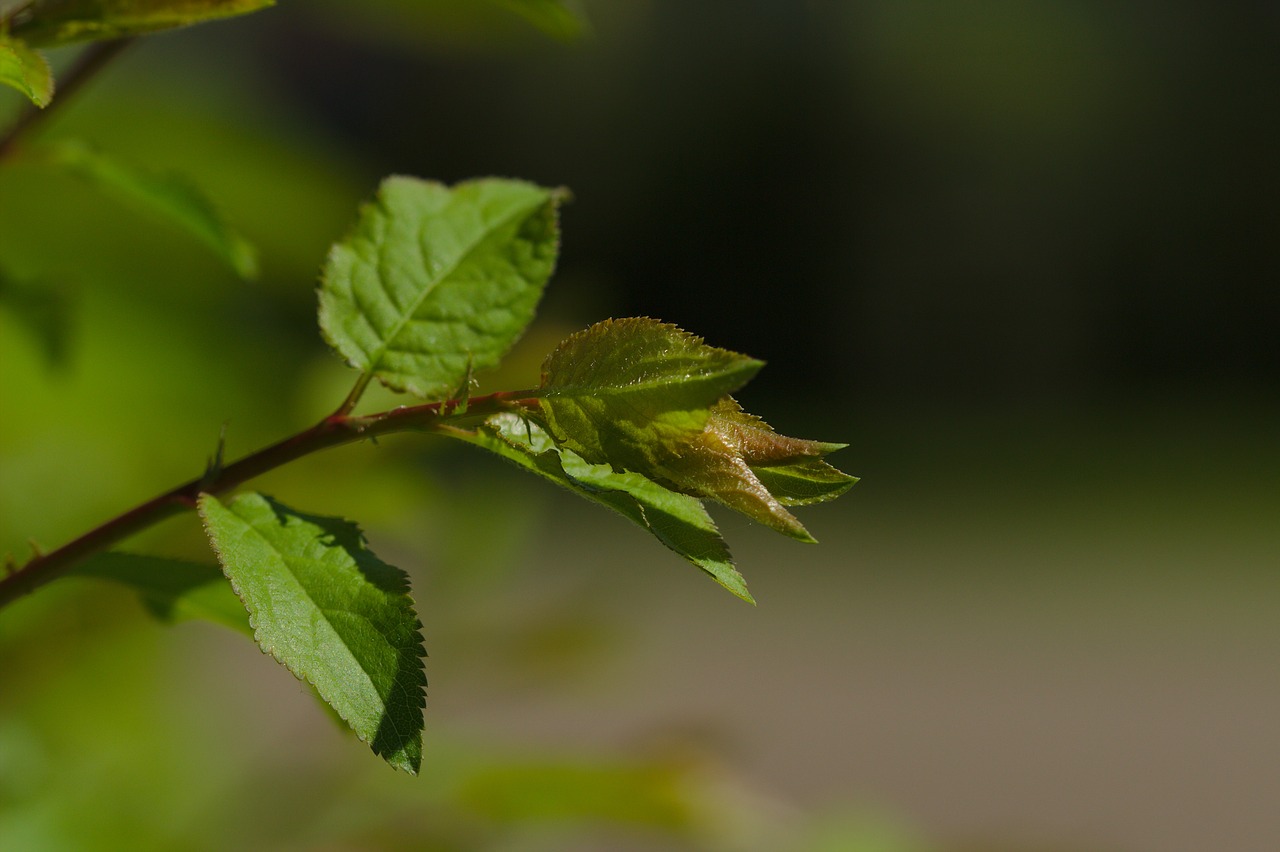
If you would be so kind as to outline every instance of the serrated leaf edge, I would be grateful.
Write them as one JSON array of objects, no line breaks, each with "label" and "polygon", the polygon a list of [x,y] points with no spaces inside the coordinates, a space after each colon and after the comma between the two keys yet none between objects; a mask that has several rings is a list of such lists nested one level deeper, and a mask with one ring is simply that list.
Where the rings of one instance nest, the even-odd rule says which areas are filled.
[{"label": "serrated leaf edge", "polygon": [[[548,204],[553,205],[553,217],[561,205],[571,198],[569,190],[563,187],[546,188],[527,180],[494,176],[468,179],[452,185],[404,174],[396,173],[383,178],[374,197],[360,204],[354,223],[343,236],[329,248],[323,268],[327,270],[338,252],[345,249],[347,245],[358,232],[368,211],[378,206],[383,188],[391,180],[406,180],[434,186],[452,192],[464,187],[495,180],[521,184],[544,191],[546,195],[532,211]],[[413,381],[396,383],[393,379],[379,374],[379,368],[365,352],[358,353],[369,361],[368,365],[358,364],[354,358],[349,357],[330,332],[330,306],[323,296],[323,280],[322,276],[320,305],[318,313],[318,322],[323,339],[348,365],[364,374],[372,375],[383,385],[396,392],[408,392],[425,399],[430,395],[413,386]],[[437,288],[433,286],[422,291],[411,310],[406,311],[392,333],[382,336],[388,341],[398,335],[411,320],[423,301]],[[557,221],[554,231],[554,252],[547,280],[554,274],[559,254],[561,232]],[[437,276],[441,281],[459,266],[488,234],[484,234],[472,244],[450,270]],[[502,221],[500,227],[508,224],[521,214],[517,211]],[[384,343],[380,349],[379,360],[386,353],[388,346]]]},{"label": "serrated leaf edge", "polygon": [[[217,500],[217,496],[207,493],[202,493],[199,498],[197,508],[205,534],[217,558],[218,564],[237,596],[245,606],[253,633],[253,638],[262,653],[267,654],[288,670],[295,678],[309,686],[313,692],[335,713],[339,716],[358,740],[373,749],[373,740],[357,731],[350,719],[321,693],[319,685],[310,677],[298,671],[288,662],[278,656],[273,645],[270,649],[267,643],[261,638],[256,615],[247,605],[235,578],[228,572],[223,554],[211,530],[205,508],[205,497]],[[416,614],[416,604],[412,600],[410,592],[406,590],[405,594],[414,605],[415,621],[414,631],[418,642],[417,647],[422,653],[419,659],[419,665],[426,655],[421,630],[423,626]],[[392,762],[389,755],[379,754],[387,764],[394,768],[402,769],[415,777],[420,769],[404,763]],[[360,668],[365,677],[370,676],[362,664]],[[218,500],[218,503],[230,512],[230,507]],[[314,605],[314,601],[307,592],[307,597]],[[277,552],[274,546],[267,542],[273,551]],[[360,530],[361,539],[364,539],[363,530]],[[315,604],[317,611],[322,609]],[[252,525],[245,522],[251,529]]]}]

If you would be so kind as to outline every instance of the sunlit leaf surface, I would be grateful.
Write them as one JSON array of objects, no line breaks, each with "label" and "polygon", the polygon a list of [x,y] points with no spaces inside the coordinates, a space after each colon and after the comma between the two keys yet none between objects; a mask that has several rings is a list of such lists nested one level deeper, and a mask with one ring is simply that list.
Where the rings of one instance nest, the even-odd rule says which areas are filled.
[{"label": "sunlit leaf surface", "polygon": [[389,387],[431,399],[449,395],[471,371],[493,367],[529,324],[555,262],[558,246],[557,207],[564,193],[520,181],[487,179],[449,186],[407,177],[392,177],[383,182],[375,200],[363,208],[354,232],[334,246],[323,271],[320,298],[320,324],[327,339],[356,369],[372,374]]},{"label": "sunlit leaf surface", "polygon": [[200,513],[227,577],[247,608],[257,644],[313,687],[372,749],[392,765],[416,775],[421,762],[425,676],[420,659],[425,655],[405,573],[381,561],[369,550],[359,528],[347,520],[300,513],[262,495],[249,492],[224,504],[210,494],[201,496]]}]

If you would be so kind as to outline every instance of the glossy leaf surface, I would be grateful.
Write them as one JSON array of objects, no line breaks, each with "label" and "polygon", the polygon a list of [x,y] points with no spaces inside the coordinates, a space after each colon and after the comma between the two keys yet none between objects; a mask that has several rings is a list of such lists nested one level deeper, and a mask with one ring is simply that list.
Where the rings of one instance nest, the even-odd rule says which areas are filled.
[{"label": "glossy leaf surface", "polygon": [[354,368],[375,376],[390,388],[432,399],[442,398],[458,387],[470,371],[494,366],[529,324],[554,265],[558,248],[557,208],[564,193],[515,180],[482,179],[451,187],[407,177],[391,177],[383,182],[375,200],[364,207],[353,232],[332,248],[323,272],[320,296],[320,323],[326,338]]},{"label": "glossy leaf surface", "polygon": [[[822,456],[843,446],[780,435],[760,419],[743,411],[736,401],[726,396],[711,409],[704,431],[666,462],[666,473],[680,490],[719,502],[795,539],[808,542],[815,541],[801,523],[785,507],[789,505],[802,505],[837,496],[857,481],[820,461]],[[765,479],[781,490],[774,494]]]},{"label": "glossy leaf surface", "polygon": [[274,5],[274,0],[37,0],[16,14],[12,20],[11,33],[32,45],[50,47],[79,42],[127,37],[250,13]]},{"label": "glossy leaf surface", "polygon": [[393,766],[417,774],[421,760],[425,677],[420,659],[425,655],[405,573],[379,560],[369,549],[357,525],[343,519],[302,514],[262,495],[249,493],[224,504],[208,493],[200,498],[199,511],[224,571],[248,610],[257,643],[315,690],[373,750]]}]

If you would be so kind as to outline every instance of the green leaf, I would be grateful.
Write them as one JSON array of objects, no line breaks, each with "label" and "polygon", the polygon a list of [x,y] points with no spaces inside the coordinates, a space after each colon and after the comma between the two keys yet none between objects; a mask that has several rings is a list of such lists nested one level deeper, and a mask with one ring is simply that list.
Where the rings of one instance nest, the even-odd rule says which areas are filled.
[{"label": "green leaf", "polygon": [[169,623],[193,619],[202,619],[223,625],[249,636],[253,633],[246,610],[218,568],[174,559],[118,552],[109,552],[94,556],[76,568],[72,575],[110,580],[133,589],[150,612],[160,620]]},{"label": "green leaf", "polygon": [[256,249],[227,223],[217,208],[201,190],[179,175],[154,173],[126,165],[80,142],[64,141],[41,148],[37,155],[45,161],[69,171],[122,200],[157,214],[196,237],[232,268],[241,278],[252,279],[258,275]]},{"label": "green leaf", "polygon": [[374,201],[363,208],[353,232],[332,248],[323,272],[320,294],[320,323],[326,339],[352,366],[397,390],[436,400],[457,388],[471,369],[494,367],[530,322],[555,262],[558,248],[557,208],[566,193],[512,180],[484,179],[449,187],[400,175],[384,180]]},{"label": "green leaf", "polygon": [[11,21],[11,32],[33,45],[51,47],[77,42],[122,38],[250,13],[274,5],[274,0],[36,0],[15,14]]},{"label": "green leaf", "polygon": [[838,497],[858,482],[859,478],[844,473],[821,459],[806,459],[778,465],[752,467],[753,471],[763,486],[784,506],[800,506],[823,502]]},{"label": "green leaf", "polygon": [[66,292],[61,287],[33,282],[20,282],[8,277],[0,270],[0,305],[6,308],[38,341],[49,364],[56,367],[65,363],[69,346],[70,307]]},{"label": "green leaf", "polygon": [[744,355],[708,346],[699,338],[672,325],[645,318],[603,321],[563,341],[544,362],[540,403],[556,442],[588,460],[663,480],[666,462],[705,428],[712,404],[750,380],[764,364]]},{"label": "green leaf", "polygon": [[591,464],[567,449],[557,448],[551,438],[540,426],[513,413],[503,413],[491,417],[476,431],[451,431],[446,433],[492,452],[587,499],[604,505],[651,533],[666,546],[705,572],[726,589],[747,602],[754,602],[740,573],[735,569],[728,549],[702,504],[695,498],[673,492],[637,473],[616,473],[609,466]]},{"label": "green leaf", "polygon": [[546,34],[563,41],[571,41],[584,35],[588,29],[586,21],[580,13],[576,12],[561,0],[492,0],[497,4],[523,17]]},{"label": "green leaf", "polygon": [[201,496],[198,508],[225,574],[247,608],[260,647],[314,687],[318,693],[374,751],[392,765],[416,775],[421,762],[425,678],[420,660],[425,655],[405,573],[381,561],[370,551],[357,525],[343,519],[302,514],[262,495],[249,492],[224,505],[209,493]]},{"label": "green leaf", "polygon": [[54,91],[54,81],[48,63],[42,55],[29,47],[22,41],[4,36],[0,33],[0,83],[16,89],[27,97],[37,106],[42,108],[50,104]]}]

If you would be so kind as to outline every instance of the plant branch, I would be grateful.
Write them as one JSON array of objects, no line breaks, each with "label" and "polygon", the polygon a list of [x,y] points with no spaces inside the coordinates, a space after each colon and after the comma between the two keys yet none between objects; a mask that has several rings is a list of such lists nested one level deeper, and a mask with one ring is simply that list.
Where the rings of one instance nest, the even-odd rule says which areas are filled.
[{"label": "plant branch", "polygon": [[464,413],[456,413],[459,403],[454,400],[400,408],[371,415],[356,416],[334,413],[307,429],[227,465],[213,466],[204,474],[155,497],[115,517],[57,549],[36,556],[0,580],[0,608],[71,571],[78,563],[161,521],[194,508],[202,493],[222,493],[273,469],[320,450],[388,434],[407,431],[441,431],[441,427],[455,428],[498,412],[533,405],[533,391],[499,392],[471,400]]},{"label": "plant branch", "polygon": [[52,114],[135,40],[134,38],[123,38],[94,44],[84,50],[74,64],[58,82],[56,96],[48,106],[42,109],[29,103],[13,124],[0,138],[0,161],[12,155],[17,149],[19,142],[48,120]]}]

